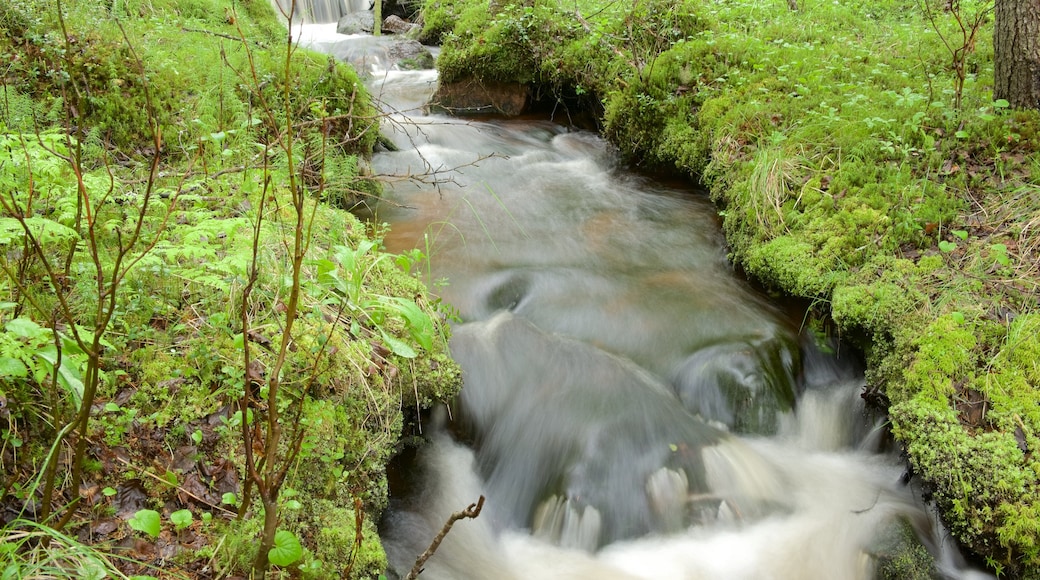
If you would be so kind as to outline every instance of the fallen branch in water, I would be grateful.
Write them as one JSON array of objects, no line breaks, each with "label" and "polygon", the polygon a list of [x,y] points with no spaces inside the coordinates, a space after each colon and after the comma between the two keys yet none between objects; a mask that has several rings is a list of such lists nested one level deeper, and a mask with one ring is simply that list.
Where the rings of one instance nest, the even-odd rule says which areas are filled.
[{"label": "fallen branch in water", "polygon": [[485,499],[482,494],[476,504],[471,504],[465,509],[461,511],[455,512],[448,518],[438,535],[434,538],[424,553],[418,557],[406,580],[415,580],[423,570],[423,565],[435,552],[456,521],[467,518],[476,518],[481,512]]}]

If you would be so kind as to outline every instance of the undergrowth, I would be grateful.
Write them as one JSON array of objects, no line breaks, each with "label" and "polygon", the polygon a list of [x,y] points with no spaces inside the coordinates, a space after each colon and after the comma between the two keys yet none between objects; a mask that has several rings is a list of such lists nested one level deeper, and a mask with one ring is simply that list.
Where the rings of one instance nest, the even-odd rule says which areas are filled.
[{"label": "undergrowth", "polygon": [[266,0],[65,0],[15,0],[0,7],[0,51],[7,62],[0,101],[0,401],[0,467],[4,577],[183,577],[203,573],[290,577],[373,577],[386,566],[372,523],[387,503],[385,467],[422,409],[451,397],[461,385],[458,368],[447,355],[447,313],[413,273],[426,257],[419,252],[389,255],[381,244],[382,229],[343,211],[379,190],[363,173],[378,135],[379,118],[353,69],[286,43],[286,30]]}]

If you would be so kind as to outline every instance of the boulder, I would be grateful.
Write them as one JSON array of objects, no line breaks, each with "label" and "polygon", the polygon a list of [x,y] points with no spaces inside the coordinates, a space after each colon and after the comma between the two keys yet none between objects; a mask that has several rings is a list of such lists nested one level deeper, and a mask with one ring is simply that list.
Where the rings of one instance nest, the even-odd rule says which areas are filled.
[{"label": "boulder", "polygon": [[442,83],[438,88],[429,106],[434,110],[440,110],[453,114],[496,114],[508,116],[517,116],[525,112],[531,99],[530,88],[526,85],[518,83],[483,82],[473,78],[451,83]]},{"label": "boulder", "polygon": [[417,24],[411,23],[396,15],[391,15],[383,21],[382,30],[384,33],[388,33],[402,35],[407,35],[420,27]]},{"label": "boulder", "polygon": [[[465,380],[455,421],[476,442],[477,460],[493,505],[491,518],[514,527],[530,527],[535,534],[553,542],[593,550],[617,540],[678,531],[691,524],[724,518],[731,510],[751,518],[769,508],[736,487],[718,484],[729,454],[744,444],[686,412],[669,387],[629,361],[587,344],[542,331],[524,319],[503,311],[489,320],[464,324],[453,330],[451,353],[463,369]],[[710,455],[711,469],[706,469],[704,453]]]},{"label": "boulder", "polygon": [[435,65],[435,60],[429,49],[415,40],[403,40],[395,39],[386,46],[387,60],[396,68],[402,70],[426,70],[433,69]]},{"label": "boulder", "polygon": [[337,33],[346,35],[365,34],[371,34],[374,29],[374,14],[370,11],[361,11],[348,14],[339,19],[337,25]]}]

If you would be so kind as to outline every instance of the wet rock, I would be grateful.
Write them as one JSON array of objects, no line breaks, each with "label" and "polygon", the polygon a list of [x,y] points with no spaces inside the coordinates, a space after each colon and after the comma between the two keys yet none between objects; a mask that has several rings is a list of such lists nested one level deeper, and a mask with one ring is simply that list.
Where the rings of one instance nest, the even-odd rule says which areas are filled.
[{"label": "wet rock", "polygon": [[476,114],[496,114],[508,116],[517,116],[525,111],[530,101],[530,89],[525,84],[516,83],[482,82],[473,78],[451,83],[441,83],[430,105],[431,109],[443,111],[453,114],[471,115]]},{"label": "wet rock", "polygon": [[935,559],[918,537],[909,521],[904,518],[893,521],[881,531],[868,552],[875,568],[875,580],[930,580],[943,577],[937,570]]},{"label": "wet rock", "polygon": [[531,283],[527,276],[521,274],[509,276],[491,290],[486,299],[487,313],[493,313],[501,310],[514,311],[530,293]]},{"label": "wet rock", "polygon": [[386,48],[387,58],[392,67],[402,70],[426,70],[433,69],[435,65],[435,60],[429,49],[415,40],[402,40],[394,39]]},{"label": "wet rock", "polygon": [[673,383],[682,402],[689,411],[711,421],[720,422],[736,432],[767,433],[775,431],[778,421],[778,414],[792,409],[795,401],[794,386],[796,382],[794,370],[797,351],[782,344],[777,345],[736,342],[716,345],[701,349],[689,356],[676,373]]},{"label": "wet rock", "polygon": [[434,67],[434,57],[428,48],[414,40],[392,36],[382,36],[378,37],[365,35],[342,39],[331,42],[315,43],[308,47],[332,56],[338,60],[349,63],[360,73],[369,70],[388,70],[392,69],[405,70],[430,69]]},{"label": "wet rock", "polygon": [[406,21],[400,17],[395,15],[391,15],[383,21],[382,31],[393,34],[404,35],[412,33],[420,27],[416,24],[412,23]]},{"label": "wet rock", "polygon": [[336,29],[337,33],[346,35],[365,34],[371,34],[374,29],[374,14],[370,11],[351,12],[338,20]]},{"label": "wet rock", "polygon": [[420,0],[384,0],[381,12],[385,15],[397,16],[403,19],[410,20],[414,18],[419,14],[423,4]]},{"label": "wet rock", "polygon": [[[453,331],[452,354],[464,370],[466,383],[461,395],[460,421],[477,443],[477,461],[486,478],[494,517],[518,527],[530,527],[554,543],[592,549],[617,540],[679,529],[702,516],[700,507],[690,504],[689,497],[712,497],[716,511],[726,491],[711,489],[701,453],[721,443],[740,445],[734,439],[687,413],[667,386],[629,361],[578,341],[544,333],[522,318],[503,312],[487,321],[465,324]],[[756,513],[757,505],[745,504],[738,510],[744,514]]]}]

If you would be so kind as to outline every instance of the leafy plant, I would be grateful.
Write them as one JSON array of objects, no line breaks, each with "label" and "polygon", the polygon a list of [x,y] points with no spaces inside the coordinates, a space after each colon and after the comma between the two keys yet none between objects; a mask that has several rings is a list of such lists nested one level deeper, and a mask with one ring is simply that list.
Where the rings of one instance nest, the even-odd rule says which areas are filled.
[{"label": "leafy plant", "polygon": [[143,509],[136,512],[132,518],[128,522],[131,528],[144,533],[153,538],[157,538],[161,531],[161,519],[160,515],[157,511],[149,509]]},{"label": "leafy plant", "polygon": [[377,242],[372,240],[362,240],[355,249],[344,246],[333,247],[333,258],[313,261],[318,270],[318,282],[328,287],[342,300],[349,311],[374,326],[382,341],[393,353],[406,358],[415,358],[418,354],[409,344],[399,339],[388,329],[392,318],[403,323],[412,339],[425,349],[432,349],[436,335],[433,322],[428,313],[419,307],[414,300],[400,296],[382,296],[373,294],[366,290],[365,282],[370,272],[378,267],[382,261],[389,261],[393,258],[387,253],[370,260],[366,258],[372,249],[377,247]]},{"label": "leafy plant", "polygon": [[285,530],[280,530],[275,534],[273,545],[268,554],[268,558],[272,564],[280,566],[288,566],[300,559],[302,555],[303,551],[302,547],[297,537],[292,532]]},{"label": "leafy plant", "polygon": [[[946,1],[941,8],[931,0],[920,0],[926,17],[948,51],[951,58],[950,67],[955,75],[953,108],[960,110],[962,102],[965,82],[968,74],[967,58],[975,52],[977,40],[981,29],[988,20],[994,8],[993,0],[954,0]],[[955,24],[953,32],[947,32],[940,22],[939,12],[948,14]]]},{"label": "leafy plant", "polygon": [[22,519],[16,519],[7,523],[0,531],[0,578],[11,580],[26,578],[46,578],[59,580],[115,578],[121,580],[145,579],[149,576],[128,577],[115,566],[110,556],[69,536],[61,533],[46,525]]},{"label": "leafy plant", "polygon": [[169,517],[170,521],[174,526],[176,531],[180,531],[191,525],[194,520],[192,512],[186,509],[181,509],[171,513]]}]

